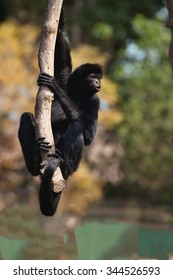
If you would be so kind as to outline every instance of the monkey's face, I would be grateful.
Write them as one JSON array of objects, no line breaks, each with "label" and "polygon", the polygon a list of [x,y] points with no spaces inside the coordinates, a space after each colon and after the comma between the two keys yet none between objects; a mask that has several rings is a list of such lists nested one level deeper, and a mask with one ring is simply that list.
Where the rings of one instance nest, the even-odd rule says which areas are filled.
[{"label": "monkey's face", "polygon": [[101,82],[102,76],[98,74],[94,73],[89,74],[86,78],[86,83],[89,89],[93,94],[98,92],[99,90],[100,92],[101,86]]}]

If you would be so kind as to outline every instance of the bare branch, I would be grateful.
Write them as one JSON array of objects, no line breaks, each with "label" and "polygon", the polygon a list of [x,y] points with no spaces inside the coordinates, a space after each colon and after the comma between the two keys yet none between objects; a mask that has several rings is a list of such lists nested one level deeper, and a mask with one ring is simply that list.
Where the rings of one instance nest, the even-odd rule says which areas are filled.
[{"label": "bare branch", "polygon": [[[63,0],[48,0],[48,4],[44,22],[42,32],[38,57],[38,61],[40,72],[45,72],[51,75],[54,75],[54,54],[56,38],[61,9]],[[47,87],[41,86],[38,91],[36,99],[35,112],[35,122],[36,138],[45,137],[46,141],[50,143],[52,147],[51,153],[55,151],[54,141],[52,132],[51,123],[51,109],[52,101],[54,97],[53,94]],[[60,168],[57,168],[54,174],[52,181],[53,188],[54,192],[59,192],[65,187],[65,182],[62,176]],[[47,152],[41,151],[42,160],[46,163],[48,162]],[[45,166],[41,171],[42,175],[43,174]]]}]

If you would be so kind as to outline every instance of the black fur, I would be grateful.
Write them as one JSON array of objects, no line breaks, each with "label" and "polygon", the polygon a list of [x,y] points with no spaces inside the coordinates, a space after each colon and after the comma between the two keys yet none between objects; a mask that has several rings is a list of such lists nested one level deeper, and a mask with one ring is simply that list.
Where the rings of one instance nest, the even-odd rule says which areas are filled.
[{"label": "black fur", "polygon": [[[51,89],[54,94],[54,100],[52,104],[51,119],[52,129],[55,143],[55,147],[59,150],[54,155],[50,155],[50,159],[41,178],[41,183],[39,195],[40,206],[41,212],[45,215],[52,216],[55,212],[62,192],[57,194],[52,191],[51,179],[58,165],[59,166],[65,180],[74,172],[76,171],[82,158],[83,153],[85,146],[91,143],[96,132],[99,106],[99,99],[96,94],[100,89],[101,84],[102,72],[100,65],[87,63],[78,67],[72,73],[72,67],[69,42],[63,31],[64,21],[64,15],[62,10],[61,14],[59,28],[57,36],[55,51],[55,61],[54,66],[55,78],[45,73],[40,73],[38,80],[38,86],[44,85]],[[34,116],[30,113],[24,113],[21,117],[20,125],[18,134],[28,171],[34,176],[40,175],[40,163],[41,165],[40,148],[49,151],[50,147],[49,143],[45,142],[45,139],[35,139]]]}]

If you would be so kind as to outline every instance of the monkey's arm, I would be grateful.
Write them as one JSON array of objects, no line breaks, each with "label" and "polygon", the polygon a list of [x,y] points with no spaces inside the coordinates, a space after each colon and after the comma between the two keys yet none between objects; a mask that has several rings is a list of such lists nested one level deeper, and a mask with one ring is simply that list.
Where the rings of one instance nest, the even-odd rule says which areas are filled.
[{"label": "monkey's arm", "polygon": [[79,110],[68,96],[59,86],[54,77],[46,73],[41,73],[38,78],[38,86],[46,86],[55,94],[67,117],[71,120],[76,120],[80,118],[81,117],[81,113]]},{"label": "monkey's arm", "polygon": [[23,113],[20,120],[20,124],[18,132],[18,136],[21,146],[27,168],[29,172],[30,172],[32,176],[36,176],[40,174],[40,161],[41,163],[40,155],[38,149],[36,149],[35,136],[34,118],[33,115],[30,113]]},{"label": "monkey's arm", "polygon": [[54,76],[61,88],[65,88],[66,85],[72,70],[71,53],[70,44],[68,40],[67,36],[64,31],[65,19],[64,13],[64,9],[62,6],[59,24],[56,41],[55,47],[54,62]]},{"label": "monkey's arm", "polygon": [[100,103],[99,99],[97,95],[94,95],[87,107],[83,113],[85,117],[83,118],[84,122],[84,130],[83,135],[84,133],[84,139],[85,145],[90,145],[96,133],[97,128],[98,110],[99,112]]}]

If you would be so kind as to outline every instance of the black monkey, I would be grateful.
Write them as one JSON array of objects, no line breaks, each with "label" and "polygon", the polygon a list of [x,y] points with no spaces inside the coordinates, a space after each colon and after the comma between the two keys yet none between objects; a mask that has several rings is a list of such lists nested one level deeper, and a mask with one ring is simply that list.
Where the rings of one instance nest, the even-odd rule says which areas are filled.
[{"label": "black monkey", "polygon": [[[50,159],[41,178],[41,182],[39,194],[40,208],[43,215],[52,216],[55,212],[62,192],[54,193],[52,189],[51,182],[55,169],[59,166],[65,180],[74,172],[76,171],[82,158],[83,153],[85,146],[91,143],[96,132],[99,106],[99,99],[96,93],[101,89],[102,70],[100,65],[87,63],[78,67],[72,73],[72,67],[69,42],[63,31],[64,21],[64,15],[62,9],[56,42],[55,51],[54,73],[55,78],[45,73],[39,74],[38,83],[39,86],[43,85],[48,87],[54,94],[54,99],[52,103],[51,118],[51,122],[56,151],[54,154],[49,153]],[[48,151],[51,147],[49,143],[43,138],[39,139],[35,139],[35,133],[34,118],[31,113],[24,113],[21,117],[19,130],[18,134],[28,171],[34,176],[40,175],[40,166],[41,162],[40,149]]]}]

